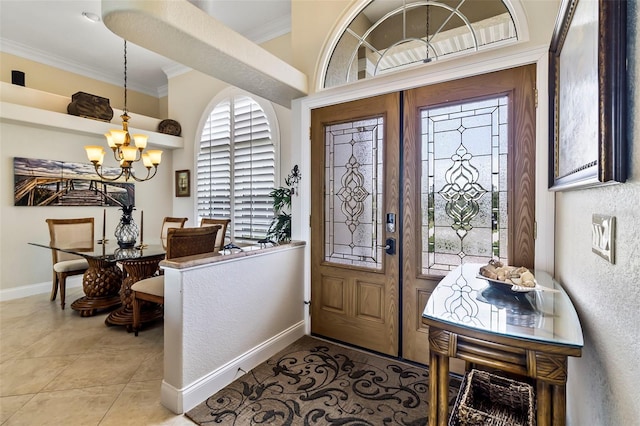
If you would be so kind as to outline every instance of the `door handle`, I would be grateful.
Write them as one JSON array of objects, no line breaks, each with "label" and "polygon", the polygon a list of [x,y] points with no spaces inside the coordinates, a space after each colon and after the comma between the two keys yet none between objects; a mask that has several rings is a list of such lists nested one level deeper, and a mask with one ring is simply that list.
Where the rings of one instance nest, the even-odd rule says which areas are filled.
[{"label": "door handle", "polygon": [[384,246],[377,246],[384,248],[386,253],[387,254],[391,255],[395,255],[396,253],[396,242],[395,238],[387,238],[385,242],[387,244]]}]

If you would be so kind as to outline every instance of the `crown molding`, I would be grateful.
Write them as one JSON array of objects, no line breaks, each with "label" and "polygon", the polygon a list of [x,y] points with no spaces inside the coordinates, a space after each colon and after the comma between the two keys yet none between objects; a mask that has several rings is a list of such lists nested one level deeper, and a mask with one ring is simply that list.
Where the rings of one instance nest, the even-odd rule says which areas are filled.
[{"label": "crown molding", "polygon": [[255,43],[260,44],[291,32],[291,14],[289,13],[267,22],[266,23],[247,32],[244,36]]},{"label": "crown molding", "polygon": [[[66,58],[59,57],[51,54],[11,40],[0,38],[0,51],[27,59],[36,62],[76,74],[89,78],[118,86],[122,86],[122,75],[116,76],[109,74],[98,68],[93,68]],[[159,97],[162,90],[161,88],[142,85],[129,81],[128,86],[129,89],[154,97]],[[167,92],[166,86],[164,91]]]}]

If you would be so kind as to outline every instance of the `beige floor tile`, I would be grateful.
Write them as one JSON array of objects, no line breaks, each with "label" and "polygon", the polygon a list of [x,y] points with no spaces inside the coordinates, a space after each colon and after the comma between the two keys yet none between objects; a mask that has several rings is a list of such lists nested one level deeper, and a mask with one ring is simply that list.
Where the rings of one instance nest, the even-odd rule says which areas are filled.
[{"label": "beige floor tile", "polygon": [[62,328],[49,333],[33,344],[17,356],[20,358],[34,358],[47,356],[68,355],[80,355],[85,353],[94,347],[101,337],[96,332],[95,328],[86,328],[76,329],[72,334],[68,330]]},{"label": "beige floor tile", "polygon": [[134,333],[130,333],[126,331],[125,327],[119,326],[114,326],[108,327],[103,324],[106,330],[100,330],[100,340],[96,342],[94,349],[116,348],[123,349],[150,348],[163,348],[163,329],[149,333],[140,333],[137,338]]},{"label": "beige floor tile", "polygon": [[[0,364],[15,358],[29,348],[39,337],[30,334],[23,338],[22,333],[18,330],[14,330],[12,331],[7,331],[0,334]],[[44,331],[38,334],[41,339],[46,336],[48,332]]]},{"label": "beige floor tile", "polygon": [[8,419],[27,403],[32,397],[33,399],[34,394],[29,394],[25,395],[15,396],[0,397],[0,424],[4,423]]},{"label": "beige floor tile", "polygon": [[143,361],[138,369],[132,377],[130,382],[136,382],[163,379],[163,369],[164,367],[163,362],[164,358],[162,349],[153,353],[152,353]]},{"label": "beige floor tile", "polygon": [[64,356],[24,359],[15,359],[5,362],[0,365],[0,396],[11,396],[35,393],[40,392],[45,386],[51,382],[58,376],[68,367],[76,361],[78,356],[71,355]]},{"label": "beige floor tile", "polygon": [[149,354],[149,349],[138,349],[120,350],[112,349],[105,349],[100,352],[91,352],[78,356],[76,360],[57,376],[55,381],[48,384],[44,390],[48,391],[79,388],[98,385],[127,384],[131,378]]},{"label": "beige floor tile", "polygon": [[100,423],[100,426],[143,425],[194,425],[189,419],[182,415],[176,415],[164,407],[160,403],[160,394],[161,380],[151,380],[153,381],[137,382],[128,384],[124,389],[104,418]]},{"label": "beige floor tile", "polygon": [[163,321],[147,324],[137,337],[118,326],[107,327],[104,322],[109,312],[102,312],[92,317],[82,317],[70,308],[72,302],[83,295],[81,288],[67,290],[67,309],[60,310],[59,301],[50,302],[48,293],[11,301],[0,302],[0,424],[5,425],[57,425],[82,426],[103,424],[134,425],[194,425],[186,416],[173,414],[160,404],[160,389],[163,373]]},{"label": "beige floor tile", "polygon": [[52,392],[43,392],[36,395],[10,418],[3,426],[31,425],[46,426],[74,425],[83,426],[98,425],[123,389],[125,385],[113,385],[111,386],[99,386],[87,388]]}]

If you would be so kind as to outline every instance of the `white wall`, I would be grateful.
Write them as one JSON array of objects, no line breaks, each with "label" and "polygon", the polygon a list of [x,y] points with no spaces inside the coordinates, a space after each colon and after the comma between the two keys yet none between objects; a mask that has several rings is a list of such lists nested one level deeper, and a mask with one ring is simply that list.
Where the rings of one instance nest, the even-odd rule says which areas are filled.
[{"label": "white wall", "polygon": [[[640,369],[637,364],[640,357],[640,122],[640,87],[638,25],[640,13],[637,2],[627,2],[629,21],[627,42],[628,60],[628,160],[630,176],[626,184],[558,193],[556,199],[556,276],[570,295],[577,309],[582,324],[585,342],[582,357],[569,360],[568,400],[567,411],[571,425],[614,425],[640,425]],[[593,213],[616,216],[616,264],[611,264],[591,252],[591,219]]]},{"label": "white wall", "polygon": [[187,411],[234,380],[237,376],[249,371],[303,335],[304,317],[303,293],[304,245],[286,245],[250,253],[246,256],[227,259],[217,256],[212,263],[195,265],[181,269],[165,266],[164,375],[162,390],[162,404],[176,413]]}]

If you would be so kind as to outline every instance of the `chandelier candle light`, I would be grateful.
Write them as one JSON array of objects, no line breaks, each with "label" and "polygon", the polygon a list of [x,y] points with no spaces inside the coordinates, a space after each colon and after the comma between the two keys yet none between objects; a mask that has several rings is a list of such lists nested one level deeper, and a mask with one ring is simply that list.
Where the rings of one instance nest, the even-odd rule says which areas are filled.
[{"label": "chandelier candle light", "polygon": [[[103,175],[102,166],[105,154],[105,149],[101,146],[85,146],[88,159],[92,162],[99,177],[107,181],[114,181],[119,179],[124,176],[125,182],[131,178],[140,182],[148,180],[154,177],[157,172],[157,168],[161,161],[162,150],[148,150],[143,153],[147,145],[148,136],[141,134],[130,135],[128,128],[129,117],[127,107],[127,41],[124,39],[124,105],[123,114],[120,116],[122,120],[122,130],[116,128],[105,134],[108,145],[112,150],[114,155],[115,160],[119,162],[121,170],[117,176],[109,177]],[[141,159],[147,170],[147,175],[143,178],[136,177],[133,171],[133,163],[140,161]],[[133,138],[135,146],[130,145]],[[153,167],[153,173],[150,172]]]}]

